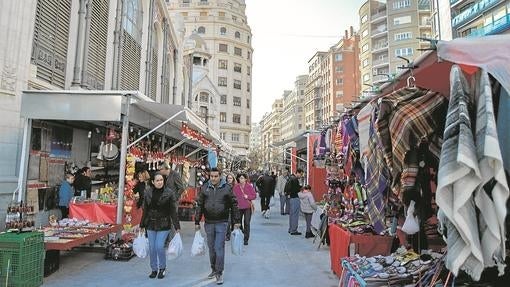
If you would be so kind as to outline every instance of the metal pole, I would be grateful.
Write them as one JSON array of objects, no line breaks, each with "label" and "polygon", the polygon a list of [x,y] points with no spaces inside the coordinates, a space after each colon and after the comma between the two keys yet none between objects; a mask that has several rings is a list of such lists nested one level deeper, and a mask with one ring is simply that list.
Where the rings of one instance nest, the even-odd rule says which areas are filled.
[{"label": "metal pole", "polygon": [[113,63],[112,82],[111,87],[115,90],[119,89],[120,85],[120,75],[121,61],[122,53],[121,55],[122,47],[122,30],[123,4],[123,0],[117,0],[116,10],[115,27],[114,35],[113,52]]},{"label": "metal pole", "polygon": [[[310,135],[309,132],[306,136],[307,140],[307,159],[311,159],[310,158]],[[307,160],[306,162],[307,166],[306,171],[306,176],[305,181],[307,185],[308,183],[308,178],[310,175],[310,162]]]},{"label": "metal pole", "polygon": [[29,156],[31,137],[32,123],[32,119],[28,118],[24,118],[24,122],[23,137],[20,163],[18,179],[18,202],[24,199],[26,191],[26,184],[28,172],[28,168]]},{"label": "metal pole", "polygon": [[157,126],[137,139],[133,142],[131,144],[127,145],[127,149],[134,145],[140,141],[144,138],[148,136],[161,127],[166,124],[173,119],[183,112],[185,111],[183,110],[180,111],[169,118],[162,123]]},{"label": "metal pole", "polygon": [[[82,62],[81,81],[80,84],[82,87],[89,87],[90,83],[88,79],[88,61],[90,48],[91,16],[93,8],[93,1],[87,1],[86,8],[85,24],[84,37],[84,49],[83,53]],[[98,88],[95,85],[94,88]]]},{"label": "metal pole", "polygon": [[173,146],[164,152],[164,154],[166,154],[177,148],[188,140],[189,139],[185,138],[178,143]]},{"label": "metal pole", "polygon": [[204,148],[200,147],[196,149],[192,152],[185,156],[185,158],[187,158],[203,149]]},{"label": "metal pole", "polygon": [[131,95],[128,95],[125,107],[125,111],[122,115],[122,130],[121,147],[120,166],[119,175],[118,192],[117,211],[116,224],[122,224],[123,215],[124,197],[125,178],[126,168],[126,164],[127,152],[128,148],[127,146],[129,134],[129,114],[131,98]]},{"label": "metal pole", "polygon": [[86,6],[86,0],[79,0],[78,21],[78,26],[76,46],[76,51],[74,65],[73,75],[72,86],[79,86],[82,80],[81,77],[81,73],[82,65],[81,67],[83,57],[84,39],[85,12]]}]

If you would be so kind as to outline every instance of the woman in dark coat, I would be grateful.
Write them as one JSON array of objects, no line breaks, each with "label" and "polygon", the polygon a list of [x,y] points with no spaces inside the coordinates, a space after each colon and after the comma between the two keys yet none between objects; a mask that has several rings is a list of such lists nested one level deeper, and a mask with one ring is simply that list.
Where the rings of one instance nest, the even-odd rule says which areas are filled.
[{"label": "woman in dark coat", "polygon": [[177,199],[175,193],[168,188],[165,188],[164,179],[163,175],[158,172],[154,174],[150,187],[146,189],[144,196],[143,207],[143,213],[141,227],[146,229],[149,242],[150,261],[151,271],[150,278],[155,278],[156,276],[160,279],[164,278],[166,267],[166,258],[165,241],[169,234],[172,224],[173,224],[177,234],[180,230],[180,226],[177,215],[176,204]]}]

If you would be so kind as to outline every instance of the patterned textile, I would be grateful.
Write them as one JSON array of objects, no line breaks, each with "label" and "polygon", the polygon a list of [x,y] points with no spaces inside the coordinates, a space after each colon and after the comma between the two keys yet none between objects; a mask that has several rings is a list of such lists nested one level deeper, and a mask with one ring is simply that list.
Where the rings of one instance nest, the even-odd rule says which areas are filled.
[{"label": "patterned textile", "polygon": [[336,127],[335,140],[335,147],[338,154],[339,154],[343,147],[343,144],[342,137],[343,139],[342,130],[341,122],[339,122],[337,128]]},{"label": "patterned textile", "polygon": [[375,109],[372,115],[372,119],[369,129],[369,137],[368,146],[367,161],[365,177],[367,197],[367,208],[370,219],[377,233],[381,233],[385,228],[384,219],[385,221],[384,199],[387,195],[387,191],[390,183],[389,171],[385,162],[382,150],[382,146],[375,130],[375,126],[374,122],[376,119],[377,109]]},{"label": "patterned textile", "polygon": [[364,168],[366,167],[366,156],[365,156],[368,151],[369,132],[371,115],[373,111],[373,105],[368,104],[362,109],[361,109],[357,116],[358,126],[359,141],[360,159],[361,163]]},{"label": "patterned textile", "polygon": [[482,181],[475,193],[475,203],[480,211],[479,216],[479,227],[481,234],[481,245],[484,258],[485,267],[498,266],[500,276],[504,274],[505,244],[505,220],[507,212],[506,207],[506,203],[510,193],[506,179],[498,138],[492,98],[492,92],[489,77],[486,71],[482,71],[478,83],[479,85],[477,91],[478,97],[476,127],[476,150]]},{"label": "patterned textile", "polygon": [[[393,174],[394,176],[401,171],[406,153],[413,148],[417,147],[422,139],[424,139],[429,142],[429,149],[438,159],[439,157],[441,142],[437,132],[444,130],[444,120],[446,116],[447,105],[448,101],[445,97],[438,93],[429,91],[425,94],[408,102],[408,103],[397,107],[389,126],[391,131],[392,163]],[[421,94],[421,91],[417,93]]]},{"label": "patterned textile", "polygon": [[440,222],[444,225],[453,225],[448,228],[448,252],[446,260],[446,267],[456,275],[461,268],[477,282],[484,268],[482,252],[478,235],[477,217],[473,199],[473,193],[481,181],[475,150],[475,145],[471,126],[470,113],[472,106],[468,84],[458,66],[453,65],[450,75],[450,100],[444,134],[438,174],[438,184],[436,194],[436,201],[441,210]]}]

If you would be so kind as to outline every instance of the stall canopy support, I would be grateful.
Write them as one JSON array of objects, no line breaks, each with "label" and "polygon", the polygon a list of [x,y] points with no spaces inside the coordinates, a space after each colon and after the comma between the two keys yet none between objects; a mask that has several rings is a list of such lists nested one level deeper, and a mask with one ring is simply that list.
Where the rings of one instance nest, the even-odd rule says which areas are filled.
[{"label": "stall canopy support", "polygon": [[179,142],[164,152],[165,155],[172,151],[173,150],[177,148],[187,141],[189,139],[185,138],[183,139]]},{"label": "stall canopy support", "polygon": [[185,158],[188,158],[192,155],[198,152],[204,148],[200,147],[194,150],[194,151],[185,156]]},{"label": "stall canopy support", "polygon": [[121,143],[120,168],[119,173],[118,196],[117,210],[116,223],[118,224],[122,224],[123,218],[124,196],[125,179],[126,171],[126,162],[128,145],[129,129],[129,105],[131,100],[131,96],[129,94],[127,97],[127,107],[125,112],[122,116],[122,134]]},{"label": "stall canopy support", "polygon": [[26,193],[27,180],[28,172],[28,166],[29,156],[31,137],[32,123],[32,119],[28,118],[24,118],[24,122],[23,139],[22,146],[20,166],[19,170],[18,185],[17,189],[18,193],[18,202],[22,202],[21,201]]},{"label": "stall canopy support", "polygon": [[178,112],[171,117],[167,119],[163,122],[154,128],[137,139],[128,145],[127,148],[128,149],[143,139],[147,137],[154,132],[160,128],[165,125],[179,115],[185,111],[186,110],[182,110]]}]

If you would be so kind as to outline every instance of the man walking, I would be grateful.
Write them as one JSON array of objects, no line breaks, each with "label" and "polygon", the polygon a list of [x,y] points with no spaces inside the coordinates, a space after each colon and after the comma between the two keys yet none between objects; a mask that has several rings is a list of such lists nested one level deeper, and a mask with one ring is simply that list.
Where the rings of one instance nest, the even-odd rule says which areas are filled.
[{"label": "man walking", "polygon": [[289,224],[289,228],[288,232],[292,235],[300,235],[303,233],[298,232],[298,224],[300,208],[300,200],[298,194],[301,188],[299,181],[300,177],[301,179],[304,173],[302,169],[297,169],[296,173],[295,175],[291,175],[287,182],[285,186],[285,194],[290,197],[290,207]]},{"label": "man walking", "polygon": [[209,182],[203,185],[197,197],[197,206],[195,216],[195,226],[196,230],[200,230],[200,221],[203,214],[205,218],[204,226],[206,233],[211,267],[212,271],[208,276],[209,279],[216,277],[216,283],[219,285],[223,284],[224,257],[225,255],[225,241],[229,217],[229,213],[234,223],[234,228],[240,228],[240,223],[239,212],[236,198],[232,191],[232,188],[225,181],[221,181],[221,172],[216,168],[211,168]]},{"label": "man walking", "polygon": [[275,195],[274,194],[276,183],[273,177],[269,175],[268,171],[264,175],[257,180],[256,184],[259,189],[259,193],[261,201],[261,208],[262,214],[265,218],[269,218],[269,208],[271,197]]},{"label": "man walking", "polygon": [[182,181],[181,176],[181,175],[176,172],[177,171],[172,170],[169,163],[165,162],[160,166],[160,172],[164,175],[165,179],[165,187],[167,187],[172,191],[176,193],[176,199],[179,200],[181,196],[185,189],[185,187]]},{"label": "man walking", "polygon": [[288,170],[284,170],[277,180],[276,189],[279,195],[280,199],[280,211],[281,215],[284,215],[289,213],[289,205],[288,203],[289,199],[285,194],[285,186],[287,182],[289,176],[288,175]]}]

